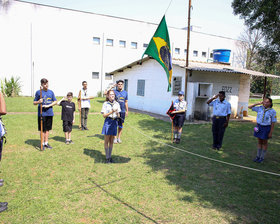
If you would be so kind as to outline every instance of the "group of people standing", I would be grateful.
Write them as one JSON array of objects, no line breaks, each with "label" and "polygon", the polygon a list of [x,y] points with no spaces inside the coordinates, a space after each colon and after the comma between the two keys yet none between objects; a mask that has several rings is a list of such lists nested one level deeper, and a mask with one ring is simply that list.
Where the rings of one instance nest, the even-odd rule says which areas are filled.
[{"label": "group of people standing", "polygon": [[[53,110],[53,106],[57,104],[62,107],[61,117],[63,129],[65,136],[65,144],[75,144],[71,139],[72,126],[75,121],[75,113],[76,107],[74,102],[72,102],[73,98],[73,92],[68,92],[66,97],[63,97],[58,103],[53,91],[48,88],[49,83],[47,79],[43,78],[41,81],[41,85],[40,90],[36,91],[35,97],[33,103],[34,105],[38,105],[38,130],[41,131],[41,120],[43,125],[42,132],[43,130],[43,150],[48,149],[52,149],[48,141],[49,137],[49,132],[52,128],[53,118],[54,114]],[[125,118],[128,114],[128,94],[123,88],[124,80],[120,80],[114,85],[104,92],[106,96],[106,100],[103,105],[101,112],[105,119],[102,132],[105,136],[104,141],[104,145],[106,156],[106,163],[112,163],[113,161],[111,157],[113,147],[113,143],[121,143],[121,136],[123,128],[123,125]],[[86,81],[82,81],[82,88],[79,92],[78,97],[78,104],[81,116],[80,119],[80,131],[89,130],[87,126],[88,115],[90,107],[90,100],[95,97],[89,95]],[[40,105],[42,105],[42,115],[41,112]],[[116,86],[117,88],[113,90]]]},{"label": "group of people standing", "polygon": [[[272,108],[273,106],[272,99],[266,96],[261,102],[248,106],[248,108],[253,110],[253,111],[257,112],[257,118],[256,120],[257,124],[254,130],[254,136],[258,138],[258,143],[257,156],[253,161],[258,163],[262,163],[268,148],[268,139],[272,138],[272,134],[274,129],[274,126],[277,121],[276,111]],[[207,103],[209,106],[213,107],[212,126],[212,130],[213,140],[212,148],[219,151],[222,147],[222,144],[225,131],[228,126],[230,118],[231,112],[231,105],[226,99],[225,92],[221,90],[218,94],[208,100]],[[179,144],[181,136],[182,131],[182,127],[184,123],[185,117],[185,113],[187,104],[184,100],[184,91],[179,91],[178,95],[178,99],[174,103],[174,111],[171,113],[176,115],[173,120],[174,128],[174,141],[172,142]]]},{"label": "group of people standing", "polygon": [[[105,118],[102,133],[104,136],[104,146],[106,157],[106,163],[113,163],[112,156],[113,144],[122,143],[121,137],[125,118],[128,114],[128,95],[124,88],[124,80],[118,80],[116,84],[105,90],[106,100],[103,104],[101,112],[104,118]],[[73,97],[73,93],[69,92],[66,97],[62,98],[58,103],[54,94],[48,87],[48,79],[41,79],[41,89],[36,92],[34,100],[34,105],[38,105],[42,104],[43,136],[43,149],[52,148],[48,142],[49,132],[52,128],[52,122],[53,112],[52,107],[57,104],[62,106],[62,113],[61,118],[63,121],[63,130],[65,134],[66,144],[73,144],[71,137],[72,125],[75,121],[75,105],[72,101]],[[265,98],[260,102],[247,107],[257,112],[257,125],[254,129],[254,136],[258,138],[258,144],[257,155],[254,161],[259,163],[263,162],[268,146],[268,139],[272,137],[272,133],[276,122],[276,112],[272,107],[272,98]],[[212,148],[219,151],[222,147],[222,144],[225,131],[228,126],[231,113],[231,104],[226,100],[225,92],[221,90],[218,94],[208,100],[207,104],[213,108],[212,127],[213,141]],[[174,115],[173,121],[174,127],[174,138],[173,143],[179,144],[181,139],[182,129],[186,117],[187,103],[184,99],[184,92],[179,90],[178,97],[174,102],[174,110],[170,113]],[[79,107],[81,111],[81,130],[88,130],[87,122],[90,105],[90,101],[93,97],[88,95],[87,82],[83,80],[82,85],[84,87],[80,90],[78,100],[80,102]],[[38,129],[40,132],[41,126],[40,111],[38,106]]]}]

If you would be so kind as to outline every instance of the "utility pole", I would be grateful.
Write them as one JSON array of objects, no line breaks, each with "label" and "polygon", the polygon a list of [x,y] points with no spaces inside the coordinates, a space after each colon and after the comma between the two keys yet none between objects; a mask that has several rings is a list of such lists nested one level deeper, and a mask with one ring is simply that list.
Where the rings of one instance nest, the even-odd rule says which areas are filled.
[{"label": "utility pole", "polygon": [[188,21],[187,38],[187,44],[186,61],[185,78],[185,99],[187,102],[187,89],[188,77],[188,73],[189,69],[188,71],[189,61],[189,52],[190,36],[190,21],[191,5],[191,0],[189,0],[188,13]]}]

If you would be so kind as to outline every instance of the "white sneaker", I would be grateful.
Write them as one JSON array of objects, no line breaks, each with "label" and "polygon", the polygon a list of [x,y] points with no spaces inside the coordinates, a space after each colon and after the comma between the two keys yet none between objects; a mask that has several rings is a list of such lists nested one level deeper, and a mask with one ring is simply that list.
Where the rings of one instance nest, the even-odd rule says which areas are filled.
[{"label": "white sneaker", "polygon": [[117,144],[118,143],[118,139],[116,137],[114,140],[114,144]]},{"label": "white sneaker", "polygon": [[121,139],[117,139],[118,143],[122,143]]}]

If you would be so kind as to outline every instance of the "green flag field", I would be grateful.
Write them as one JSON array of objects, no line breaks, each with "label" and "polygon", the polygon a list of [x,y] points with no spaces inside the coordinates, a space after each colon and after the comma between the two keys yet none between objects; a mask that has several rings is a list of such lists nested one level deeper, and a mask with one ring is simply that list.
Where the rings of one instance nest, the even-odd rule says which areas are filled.
[{"label": "green flag field", "polygon": [[[216,151],[211,148],[212,139],[211,124],[186,124],[183,128],[181,144],[171,144],[171,123],[154,118],[144,114],[130,112],[125,121],[121,144],[114,144],[112,157],[116,163],[105,164],[104,139],[101,133],[104,119],[100,113],[104,98],[94,98],[88,120],[89,131],[79,131],[78,126],[79,117],[76,111],[76,122],[73,127],[72,138],[74,144],[66,145],[61,120],[61,107],[55,105],[54,112],[53,129],[50,133],[49,142],[53,149],[39,151],[40,135],[37,129],[37,106],[33,106],[33,98],[29,97],[6,98],[8,115],[1,116],[7,129],[7,142],[4,146],[0,166],[0,179],[4,179],[4,186],[0,188],[0,202],[8,201],[8,209],[0,214],[0,223],[10,224],[49,223],[115,223],[119,224],[136,223],[195,223],[199,224],[220,223],[280,223],[280,126],[276,124],[272,139],[269,140],[269,146],[264,163],[258,164],[253,162],[257,149],[257,140],[253,135],[254,123],[231,121],[225,133],[222,151]],[[274,107],[280,117],[280,100],[274,100]]]}]

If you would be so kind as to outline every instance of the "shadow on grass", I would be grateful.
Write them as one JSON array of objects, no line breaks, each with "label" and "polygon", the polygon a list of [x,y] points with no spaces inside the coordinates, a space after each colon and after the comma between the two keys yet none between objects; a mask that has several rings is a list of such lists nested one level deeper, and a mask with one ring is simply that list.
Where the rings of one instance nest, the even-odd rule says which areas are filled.
[{"label": "shadow on grass", "polygon": [[54,136],[54,137],[49,138],[52,139],[56,141],[63,142],[64,144],[65,140],[65,137],[58,136]]},{"label": "shadow on grass", "polygon": [[29,139],[25,141],[25,145],[26,144],[33,146],[35,149],[40,151],[41,150],[40,146],[41,142],[40,139]]},{"label": "shadow on grass", "polygon": [[80,129],[79,126],[80,125],[72,125],[72,129]]},{"label": "shadow on grass", "polygon": [[101,139],[104,140],[104,135],[98,134],[94,134],[96,135],[86,136],[89,137],[96,137]]},{"label": "shadow on grass", "polygon": [[[276,158],[269,157],[270,164],[257,164],[253,163],[250,157],[255,154],[256,139],[252,135],[252,130],[255,124],[247,123],[232,123],[226,131],[224,138],[223,151],[218,152],[210,149],[212,141],[211,125],[188,125],[183,127],[183,132],[181,144],[177,145],[171,145],[180,149],[170,147],[151,140],[146,143],[146,151],[141,157],[145,158],[145,163],[151,167],[154,171],[158,171],[162,170],[169,183],[175,186],[187,194],[178,199],[191,203],[197,203],[202,207],[209,209],[216,209],[227,214],[234,214],[224,216],[227,222],[232,223],[264,223],[268,220],[272,223],[277,223],[280,219],[280,203],[280,191],[279,189],[280,181],[279,177],[269,175],[222,164],[195,156],[179,150],[181,149],[196,153],[211,158],[245,166],[252,167],[263,170],[275,170],[276,167],[272,165],[272,162],[277,160],[279,164],[280,153],[277,152]],[[141,130],[147,135],[147,131],[152,131],[150,135],[159,141],[166,142],[170,135],[168,130],[170,126],[165,122],[159,120],[143,119],[138,122]],[[277,139],[269,146],[277,148]],[[280,134],[279,128],[274,135],[276,136]],[[269,211],[271,212],[265,214],[260,211]]]},{"label": "shadow on grass", "polygon": [[[105,161],[105,155],[100,152],[100,151],[92,149],[87,149],[86,147],[84,150],[84,154],[89,156],[94,159],[95,159],[95,163],[104,163]],[[127,163],[131,160],[130,158],[122,157],[123,156],[112,155],[112,159],[114,160],[114,163]],[[114,153],[114,148],[113,151],[112,153]]]}]

